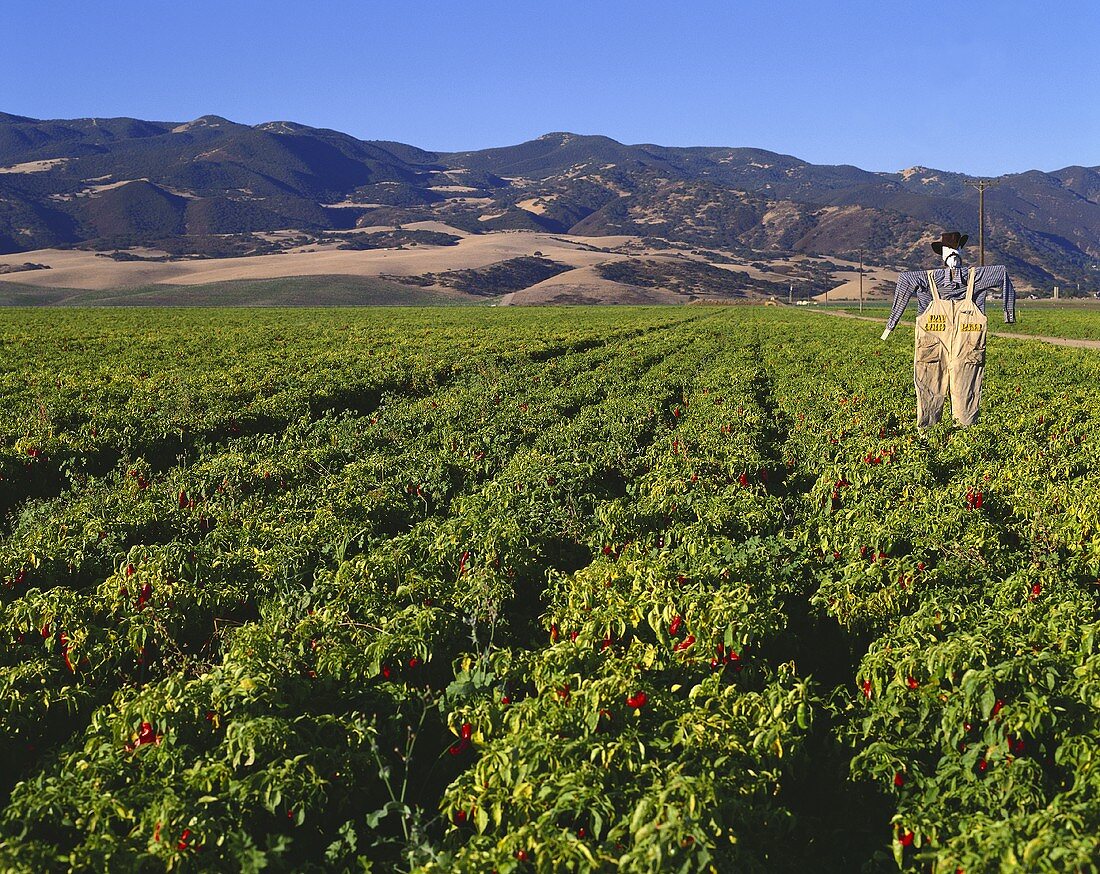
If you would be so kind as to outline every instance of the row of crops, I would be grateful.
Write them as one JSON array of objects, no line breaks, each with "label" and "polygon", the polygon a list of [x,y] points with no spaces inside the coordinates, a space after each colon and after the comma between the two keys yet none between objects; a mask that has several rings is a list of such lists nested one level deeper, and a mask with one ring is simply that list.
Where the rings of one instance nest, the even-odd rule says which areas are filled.
[{"label": "row of crops", "polygon": [[459,310],[8,312],[0,330],[0,870],[491,871],[1096,870],[1100,847],[1100,649],[1097,645],[1100,367],[1092,353],[994,339],[980,425],[960,432],[945,424],[919,436],[913,425],[910,343],[880,343],[872,326],[785,309],[601,309],[513,311]]}]

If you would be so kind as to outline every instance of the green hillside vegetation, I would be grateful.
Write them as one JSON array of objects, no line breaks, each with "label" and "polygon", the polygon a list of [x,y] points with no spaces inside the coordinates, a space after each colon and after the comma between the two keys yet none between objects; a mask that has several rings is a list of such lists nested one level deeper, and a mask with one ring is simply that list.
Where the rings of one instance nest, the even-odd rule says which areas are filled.
[{"label": "green hillside vegetation", "polygon": [[600,264],[596,268],[603,278],[630,285],[646,288],[664,288],[689,297],[787,296],[787,285],[753,278],[745,271],[729,270],[692,260],[676,261],[645,259],[633,259]]},{"label": "green hillside vegetation", "polygon": [[563,272],[573,269],[570,265],[537,256],[521,256],[478,268],[425,274],[414,276],[382,275],[387,279],[421,286],[440,285],[451,287],[469,294],[490,297],[521,290]]},{"label": "green hillside vegetation", "polygon": [[93,229],[95,237],[108,237],[128,235],[139,237],[163,237],[184,232],[185,226],[183,217],[186,204],[186,200],[147,182],[136,181],[104,192],[98,196],[90,199],[85,214],[85,221]]},{"label": "green hillside vegetation", "polygon": [[0,275],[21,272],[25,272],[46,269],[51,269],[49,265],[42,264],[34,262],[24,262],[20,263],[0,263]]},{"label": "green hillside vegetation", "polygon": [[398,228],[392,231],[386,231],[367,233],[362,232],[325,235],[324,238],[341,240],[340,249],[355,250],[366,250],[420,245],[439,246],[450,246],[459,243],[460,237],[447,233],[424,230]]},{"label": "green hillside vegetation", "polygon": [[[271,241],[251,233],[215,235],[201,234],[195,235],[187,234],[151,239],[143,243],[141,237],[134,235],[125,235],[99,240],[92,244],[82,244],[73,248],[113,250],[97,252],[97,255],[119,261],[148,261],[152,262],[214,258],[226,258],[273,254],[287,248],[312,242],[317,238],[311,235],[302,235],[275,241]],[[166,255],[143,255],[125,250],[137,246],[145,246],[163,251]]]},{"label": "green hillside vegetation", "polygon": [[413,207],[428,206],[444,199],[443,194],[410,184],[402,183],[386,182],[359,187],[352,192],[352,202],[374,203],[397,207]]}]

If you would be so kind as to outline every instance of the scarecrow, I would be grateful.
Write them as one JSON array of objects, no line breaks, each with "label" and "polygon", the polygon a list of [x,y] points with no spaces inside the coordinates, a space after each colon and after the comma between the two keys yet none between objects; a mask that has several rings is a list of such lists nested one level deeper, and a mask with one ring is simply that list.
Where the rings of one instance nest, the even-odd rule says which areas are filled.
[{"label": "scarecrow", "polygon": [[896,326],[913,295],[917,296],[918,310],[915,333],[914,380],[916,390],[918,427],[924,428],[940,421],[946,396],[950,393],[952,414],[958,425],[968,426],[977,422],[983,376],[987,325],[985,310],[987,291],[998,290],[1002,294],[1005,323],[1015,323],[1015,292],[1004,265],[964,268],[961,254],[969,236],[952,231],[942,233],[940,240],[931,244],[944,265],[940,269],[902,272],[898,277],[891,312],[881,339],[886,340]]}]

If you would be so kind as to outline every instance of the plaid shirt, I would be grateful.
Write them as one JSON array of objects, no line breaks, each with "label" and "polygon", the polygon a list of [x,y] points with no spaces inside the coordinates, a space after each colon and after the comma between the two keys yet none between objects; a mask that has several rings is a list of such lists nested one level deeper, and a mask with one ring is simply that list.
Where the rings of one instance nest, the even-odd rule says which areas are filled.
[{"label": "plaid shirt", "polygon": [[[932,271],[940,297],[949,300],[965,300],[970,269],[975,271],[975,302],[984,315],[987,292],[992,289],[1000,289],[1003,298],[1004,320],[1006,324],[1015,323],[1015,292],[1004,265],[954,269],[941,268]],[[898,276],[891,312],[886,327],[887,334],[895,328],[915,292],[917,298],[919,316],[931,305],[932,295],[928,283],[927,271],[906,271]]]}]

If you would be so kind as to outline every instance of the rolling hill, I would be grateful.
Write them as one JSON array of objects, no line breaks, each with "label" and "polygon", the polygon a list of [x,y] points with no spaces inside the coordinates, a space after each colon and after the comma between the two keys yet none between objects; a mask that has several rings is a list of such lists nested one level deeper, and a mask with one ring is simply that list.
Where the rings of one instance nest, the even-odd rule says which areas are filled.
[{"label": "rolling hill", "polygon": [[[822,166],[761,149],[624,144],[607,137],[555,132],[518,145],[453,153],[431,152],[403,143],[361,140],[338,131],[279,121],[249,126],[211,115],[180,123],[125,118],[42,120],[0,113],[0,255],[72,246],[102,251],[140,246],[162,249],[172,257],[223,257],[227,251],[224,235],[256,235],[293,229],[315,240],[333,232],[432,221],[475,235],[512,230],[591,236],[625,235],[722,250],[742,258],[803,254],[852,259],[863,249],[868,262],[907,268],[928,265],[928,242],[940,228],[958,228],[976,237],[977,194],[965,175],[916,166],[897,173],[872,172],[848,165]],[[1100,168],[1069,167],[1050,173],[1034,171],[1003,176],[987,194],[987,262],[1007,264],[1015,277],[1032,286],[1100,286]]]}]

